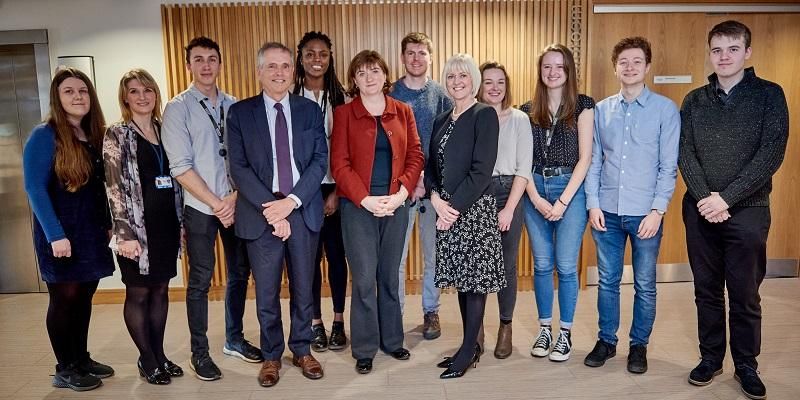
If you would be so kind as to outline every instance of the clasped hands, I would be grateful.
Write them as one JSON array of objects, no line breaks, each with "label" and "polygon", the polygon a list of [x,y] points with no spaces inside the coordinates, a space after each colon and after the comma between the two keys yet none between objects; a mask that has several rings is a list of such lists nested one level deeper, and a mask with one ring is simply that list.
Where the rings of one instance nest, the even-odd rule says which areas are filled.
[{"label": "clasped hands", "polygon": [[234,191],[221,199],[211,208],[215,215],[226,228],[230,226],[234,223],[235,209],[236,206],[237,192]]},{"label": "clasped hands", "polygon": [[401,206],[408,196],[408,192],[406,188],[401,185],[399,191],[392,195],[378,196],[367,196],[360,202],[361,206],[378,218],[394,215],[394,211]]},{"label": "clasped hands", "polygon": [[286,219],[298,204],[291,198],[287,197],[285,198],[268,202],[262,204],[263,209],[262,213],[268,223],[274,228],[273,235],[279,237],[282,241],[286,241],[291,236],[291,227],[289,223]]},{"label": "clasped hands", "polygon": [[437,215],[436,228],[439,230],[449,230],[458,218],[460,213],[450,205],[450,203],[442,199],[437,192],[432,192],[431,197],[431,203],[433,206]]},{"label": "clasped hands", "polygon": [[730,218],[731,216],[728,210],[729,206],[719,194],[718,192],[711,192],[711,195],[701,200],[697,203],[697,207],[700,214],[707,220],[712,223],[720,223]]}]

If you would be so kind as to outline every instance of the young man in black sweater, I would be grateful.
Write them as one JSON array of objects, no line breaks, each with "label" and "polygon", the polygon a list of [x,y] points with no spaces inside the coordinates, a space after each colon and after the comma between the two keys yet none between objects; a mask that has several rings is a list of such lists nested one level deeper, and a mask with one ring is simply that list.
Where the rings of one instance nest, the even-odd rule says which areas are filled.
[{"label": "young man in black sweater", "polygon": [[725,289],[727,285],[729,305],[730,345],[735,368],[735,376],[747,398],[758,399],[766,398],[766,390],[757,373],[757,363],[761,342],[761,313],[759,287],[766,272],[766,247],[770,221],[769,197],[772,187],[772,176],[778,169],[783,159],[788,138],[788,108],[782,88],[776,84],[757,77],[752,67],[744,68],[752,53],[750,29],[736,21],[725,21],[713,27],[708,36],[711,63],[715,72],[709,78],[708,84],[689,93],[683,102],[679,166],[687,188],[683,203],[683,217],[686,228],[687,247],[694,280],[701,362],[689,375],[689,383],[700,386],[710,384],[715,376],[720,374],[726,350]]}]

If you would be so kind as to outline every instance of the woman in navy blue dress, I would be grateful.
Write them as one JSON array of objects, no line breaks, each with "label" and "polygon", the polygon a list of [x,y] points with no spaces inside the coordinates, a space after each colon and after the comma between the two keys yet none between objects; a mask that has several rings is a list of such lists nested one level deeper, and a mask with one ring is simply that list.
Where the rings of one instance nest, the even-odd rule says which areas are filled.
[{"label": "woman in navy blue dress", "polygon": [[50,300],[47,315],[47,330],[57,361],[52,385],[82,391],[98,388],[102,383],[101,379],[112,376],[115,370],[91,359],[87,350],[87,342],[93,295],[101,278],[111,275],[114,269],[111,251],[107,246],[111,224],[104,187],[104,173],[101,151],[105,123],[94,88],[88,77],[77,69],[68,68],[57,71],[50,88],[50,114],[45,122],[35,128],[25,146],[23,157],[25,187],[34,215],[34,242],[42,278],[47,284]]}]

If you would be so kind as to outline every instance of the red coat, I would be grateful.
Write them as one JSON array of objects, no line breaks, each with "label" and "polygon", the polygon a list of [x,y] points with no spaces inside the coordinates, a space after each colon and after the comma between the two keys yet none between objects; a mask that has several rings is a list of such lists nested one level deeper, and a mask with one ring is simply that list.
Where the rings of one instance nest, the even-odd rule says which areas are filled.
[{"label": "red coat", "polygon": [[[363,105],[362,99],[359,95],[351,102],[337,107],[334,112],[334,121],[330,149],[330,159],[332,174],[336,182],[337,193],[351,201],[360,208],[362,200],[369,195],[369,191],[375,153],[377,126],[374,118]],[[424,158],[412,110],[409,105],[384,95],[386,103],[385,109],[381,117],[381,121],[390,143],[392,151],[392,164],[390,194],[397,193],[401,184],[405,186],[409,194],[413,193],[424,165]]]}]

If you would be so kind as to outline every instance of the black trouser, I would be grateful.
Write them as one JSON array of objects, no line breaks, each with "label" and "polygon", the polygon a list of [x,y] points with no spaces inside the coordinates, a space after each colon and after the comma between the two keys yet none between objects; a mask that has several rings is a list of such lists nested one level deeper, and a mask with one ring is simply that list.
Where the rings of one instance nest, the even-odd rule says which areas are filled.
[{"label": "black trouser", "polygon": [[49,338],[58,363],[57,370],[61,370],[89,357],[87,350],[88,333],[92,308],[92,297],[96,290],[99,280],[85,282],[69,282],[47,283],[50,300],[47,313],[46,322]]},{"label": "black trouser", "polygon": [[403,346],[404,336],[398,290],[399,283],[398,276],[408,218],[408,207],[404,206],[394,210],[394,216],[376,217],[364,208],[360,208],[348,200],[342,199],[343,237],[352,276],[352,290],[350,314],[352,356],[356,359],[374,358],[379,348],[386,352],[398,351]]},{"label": "black trouser", "polygon": [[689,259],[693,273],[698,320],[698,331],[701,357],[721,364],[726,352],[725,290],[727,286],[729,308],[730,348],[735,365],[745,364],[757,367],[756,357],[760,354],[761,338],[761,312],[759,287],[766,273],[766,246],[770,222],[770,211],[768,207],[735,207],[729,210],[731,218],[721,223],[711,223],[698,213],[695,199],[686,194],[683,203],[683,217],[686,228],[687,247]]},{"label": "black trouser", "polygon": [[244,312],[250,268],[244,243],[235,236],[233,225],[225,229],[215,215],[207,215],[187,205],[184,211],[184,225],[186,232],[189,269],[186,297],[188,322],[191,336],[191,350],[193,354],[207,353],[209,349],[206,333],[208,328],[208,293],[216,262],[215,247],[217,232],[221,235],[227,266],[227,277],[225,303],[226,341],[235,344],[244,340],[242,320]]},{"label": "black trouser", "polygon": [[[325,218],[320,233],[320,238],[316,254],[314,279],[312,288],[314,304],[313,319],[321,319],[321,293],[322,279],[321,266],[323,246],[328,264],[328,280],[330,288],[334,313],[344,313],[348,274],[341,228],[341,214],[338,210]],[[335,184],[321,184],[321,190],[324,199],[335,190]]]},{"label": "black trouser", "polygon": [[[507,286],[497,293],[500,319],[506,321],[512,320],[517,296],[517,258],[524,219],[522,212],[522,203],[520,200],[514,210],[513,216],[509,230],[501,232],[501,241],[503,252],[505,271]],[[514,176],[493,176],[493,181],[494,193],[497,200],[497,208],[498,212],[504,208],[508,200],[513,182]]]}]

